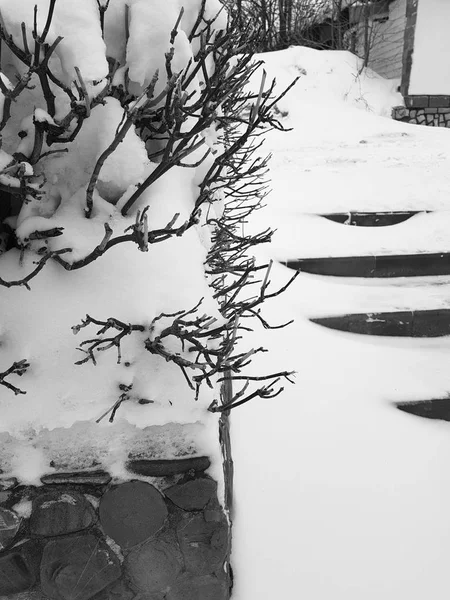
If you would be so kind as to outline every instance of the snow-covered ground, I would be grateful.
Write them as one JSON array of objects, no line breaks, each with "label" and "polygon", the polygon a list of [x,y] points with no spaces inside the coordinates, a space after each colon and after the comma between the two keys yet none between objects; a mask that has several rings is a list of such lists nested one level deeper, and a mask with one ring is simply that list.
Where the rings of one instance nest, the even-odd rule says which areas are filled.
[{"label": "snow-covered ground", "polygon": [[[319,600],[381,600],[443,600],[448,594],[450,476],[448,472],[450,424],[405,415],[391,406],[394,401],[444,397],[450,390],[449,339],[370,338],[328,330],[308,322],[308,316],[356,311],[450,306],[450,278],[431,278],[370,281],[330,278],[303,274],[287,292],[268,303],[265,316],[275,324],[294,317],[295,323],[288,328],[255,335],[255,344],[263,344],[272,351],[260,359],[267,370],[296,369],[298,382],[274,400],[258,401],[236,408],[232,421],[232,440],[236,470],[234,536],[235,600],[271,600],[275,598]],[[272,245],[261,251],[272,258],[450,250],[450,170],[450,131],[409,125],[389,120],[390,107],[401,102],[393,84],[369,72],[354,76],[357,66],[351,54],[295,48],[264,56],[269,74],[284,84],[302,69],[306,71],[296,88],[278,107],[288,113],[284,123],[295,128],[289,134],[270,133],[265,149],[272,152],[271,173],[273,190],[266,209],[258,214],[254,227],[269,223],[277,230]],[[343,226],[318,217],[314,213],[356,210],[437,209],[436,213],[419,215],[400,225],[372,229]],[[272,280],[283,284],[292,272],[274,264]]]}]

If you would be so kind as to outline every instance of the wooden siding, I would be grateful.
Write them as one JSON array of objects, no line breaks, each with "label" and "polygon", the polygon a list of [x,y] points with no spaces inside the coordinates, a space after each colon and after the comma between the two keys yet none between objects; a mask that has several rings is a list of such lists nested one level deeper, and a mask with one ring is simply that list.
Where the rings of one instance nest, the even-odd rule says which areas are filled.
[{"label": "wooden siding", "polygon": [[[371,20],[369,25],[370,45],[370,52],[368,65],[379,74],[388,78],[401,78],[402,72],[402,64],[404,40],[404,35],[406,23],[406,0],[394,0],[384,14],[378,14],[375,19]],[[356,52],[359,56],[364,57],[364,26],[361,22],[357,27],[356,35],[357,39]]]}]

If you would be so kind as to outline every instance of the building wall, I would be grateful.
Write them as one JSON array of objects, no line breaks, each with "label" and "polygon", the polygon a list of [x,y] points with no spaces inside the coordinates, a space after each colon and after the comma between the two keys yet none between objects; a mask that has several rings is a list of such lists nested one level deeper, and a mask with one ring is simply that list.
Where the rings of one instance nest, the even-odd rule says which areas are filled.
[{"label": "building wall", "polygon": [[406,19],[406,0],[396,0],[389,6],[389,18],[385,23],[374,22],[373,27],[373,44],[371,51],[369,62],[369,66],[382,76],[389,78],[400,78],[402,71],[402,61],[404,34]]},{"label": "building wall", "polygon": [[408,93],[410,95],[450,95],[450,0],[419,0],[418,4],[411,72]]},{"label": "building wall", "polygon": [[[401,78],[402,72],[402,62],[404,38],[404,34],[406,22],[406,0],[396,0],[388,5],[386,2],[386,9],[384,13],[379,13],[369,21],[369,34],[370,38],[369,47],[370,48],[368,66],[384,77],[391,78]],[[357,29],[357,45],[356,52],[359,56],[364,57],[364,25],[360,23]]]}]

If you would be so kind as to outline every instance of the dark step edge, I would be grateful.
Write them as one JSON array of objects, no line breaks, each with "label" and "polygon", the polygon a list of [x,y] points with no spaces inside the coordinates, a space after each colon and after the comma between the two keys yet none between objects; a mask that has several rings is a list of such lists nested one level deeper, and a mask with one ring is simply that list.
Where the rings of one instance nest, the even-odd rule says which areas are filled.
[{"label": "dark step edge", "polygon": [[432,310],[402,311],[377,313],[373,312],[348,314],[323,317],[315,317],[308,319],[313,323],[331,329],[355,334],[388,337],[435,338],[450,335],[450,309],[434,309]]},{"label": "dark step edge", "polygon": [[442,398],[426,400],[394,403],[395,407],[403,412],[416,416],[429,419],[446,421],[450,421],[450,397]]},{"label": "dark step edge", "polygon": [[279,262],[289,268],[306,273],[326,276],[366,278],[384,278],[407,277],[439,276],[450,275],[450,252],[445,252],[435,253],[403,254],[395,255],[370,255],[290,259]]},{"label": "dark step edge", "polygon": [[430,212],[431,211],[403,211],[381,212],[358,212],[336,213],[328,213],[318,214],[322,217],[337,223],[351,226],[368,227],[381,227],[392,226],[403,222],[418,214]]}]

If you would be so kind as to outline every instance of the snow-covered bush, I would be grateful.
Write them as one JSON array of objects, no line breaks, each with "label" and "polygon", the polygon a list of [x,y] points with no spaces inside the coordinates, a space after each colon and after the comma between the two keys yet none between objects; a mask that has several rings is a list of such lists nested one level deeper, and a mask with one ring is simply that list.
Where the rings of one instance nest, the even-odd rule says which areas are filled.
[{"label": "snow-covered bush", "polygon": [[[279,376],[245,377],[241,372],[259,349],[242,350],[238,347],[243,317],[254,317],[267,327],[258,309],[267,296],[269,267],[257,266],[248,251],[255,244],[270,240],[270,229],[257,236],[244,236],[240,229],[248,213],[259,206],[265,192],[260,179],[266,164],[254,154],[261,133],[269,126],[281,127],[272,116],[274,85],[255,94],[243,92],[246,81],[260,67],[247,54],[234,58],[241,41],[238,33],[227,30],[226,16],[218,0],[200,0],[183,5],[182,0],[170,0],[162,4],[155,0],[21,0],[0,0],[1,25],[0,124],[2,143],[0,152],[1,228],[0,285],[8,289],[1,294],[0,352],[2,419],[0,430],[31,439],[42,427],[69,427],[79,420],[101,421],[107,414],[112,422],[120,406],[119,417],[139,426],[167,421],[166,408],[178,405],[177,422],[192,422],[196,418],[185,397],[191,388],[198,410],[224,410],[217,397],[221,380],[237,378],[242,385],[226,408],[256,396],[272,396]],[[76,348],[71,334],[92,326],[98,330]],[[260,291],[247,299],[246,288],[260,282]],[[33,396],[32,403],[23,399],[24,392]],[[23,377],[20,389],[13,375]]]}]

